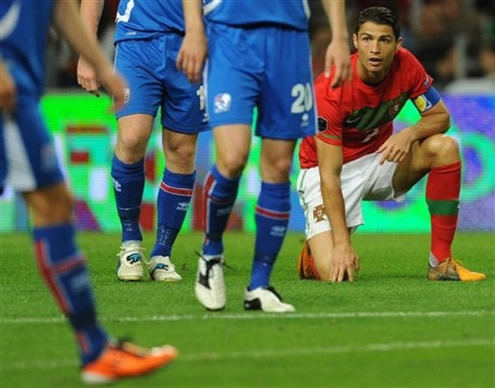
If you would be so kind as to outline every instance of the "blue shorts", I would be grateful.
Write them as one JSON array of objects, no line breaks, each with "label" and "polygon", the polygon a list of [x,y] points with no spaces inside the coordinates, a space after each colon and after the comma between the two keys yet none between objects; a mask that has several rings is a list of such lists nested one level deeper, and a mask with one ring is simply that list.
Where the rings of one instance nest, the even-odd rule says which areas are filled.
[{"label": "blue shorts", "polygon": [[125,77],[129,85],[128,103],[116,114],[117,118],[134,114],[146,114],[156,117],[158,109],[161,106],[161,121],[163,126],[174,131],[184,133],[196,133],[208,129],[208,123],[205,106],[205,99],[204,86],[190,83],[183,72],[176,70],[176,60],[183,38],[180,34],[167,33],[157,38],[142,40],[127,40],[118,42],[116,47],[115,62],[115,67],[118,72]]},{"label": "blue shorts", "polygon": [[216,23],[208,23],[209,52],[207,94],[209,120],[212,127],[231,124],[252,124],[254,106],[258,106],[258,119],[255,134],[262,137],[277,139],[295,139],[315,134],[315,108],[309,39],[307,32],[276,27],[239,28]]},{"label": "blue shorts", "polygon": [[56,155],[54,144],[43,122],[37,101],[23,101],[19,99],[17,108],[14,117],[10,118],[0,113],[0,188],[7,183],[17,192],[30,192],[40,188],[47,187],[63,182],[64,180]]}]

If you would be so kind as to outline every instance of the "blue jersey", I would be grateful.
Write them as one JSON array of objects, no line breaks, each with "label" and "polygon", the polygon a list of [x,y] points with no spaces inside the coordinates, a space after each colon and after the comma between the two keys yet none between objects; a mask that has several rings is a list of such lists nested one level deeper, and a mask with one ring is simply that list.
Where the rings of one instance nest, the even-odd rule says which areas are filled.
[{"label": "blue jersey", "polygon": [[300,30],[307,30],[310,13],[310,9],[307,0],[204,0],[204,13],[207,20],[212,22],[236,26],[254,25],[259,24],[263,25],[272,24],[281,25]]},{"label": "blue jersey", "polygon": [[54,0],[0,0],[0,55],[7,66],[16,84],[19,97],[28,96],[39,98],[44,90],[44,59],[44,55],[48,32],[52,17],[54,5]]},{"label": "blue jersey", "polygon": [[182,0],[120,0],[116,20],[115,43],[123,40],[146,39],[156,37],[170,31],[184,33],[184,21],[182,4]]}]

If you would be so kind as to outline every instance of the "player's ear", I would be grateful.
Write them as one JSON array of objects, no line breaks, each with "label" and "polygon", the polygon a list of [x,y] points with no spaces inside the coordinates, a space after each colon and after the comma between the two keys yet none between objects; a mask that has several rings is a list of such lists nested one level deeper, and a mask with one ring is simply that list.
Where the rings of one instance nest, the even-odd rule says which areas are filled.
[{"label": "player's ear", "polygon": [[400,49],[402,47],[402,43],[403,41],[402,37],[399,37],[396,42],[396,51]]},{"label": "player's ear", "polygon": [[356,33],[353,33],[353,43],[356,50],[358,49],[358,37]]}]

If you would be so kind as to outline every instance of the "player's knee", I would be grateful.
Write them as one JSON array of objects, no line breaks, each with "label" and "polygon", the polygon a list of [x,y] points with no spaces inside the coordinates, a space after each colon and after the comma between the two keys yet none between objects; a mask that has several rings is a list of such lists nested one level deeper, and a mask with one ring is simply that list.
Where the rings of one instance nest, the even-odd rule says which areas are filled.
[{"label": "player's knee", "polygon": [[222,165],[222,169],[228,171],[230,177],[239,176],[242,172],[247,162],[248,155],[238,154],[231,152],[230,153],[222,155],[222,157],[218,159],[218,163]]},{"label": "player's knee", "polygon": [[35,219],[40,223],[45,224],[52,224],[63,223],[71,220],[74,206],[74,200],[72,196],[65,186],[61,186],[50,191],[40,191],[28,197],[28,202],[33,211]]},{"label": "player's knee", "polygon": [[144,156],[147,144],[147,139],[139,136],[136,134],[128,133],[124,135],[119,135],[117,143],[116,152],[119,159],[120,160],[125,163],[134,163],[142,159]]},{"label": "player's knee", "polygon": [[428,139],[428,144],[427,142],[428,149],[428,153],[436,159],[443,159],[448,158],[450,159],[459,157],[459,145],[456,139],[450,136],[444,135],[434,135]]},{"label": "player's knee", "polygon": [[196,149],[195,144],[185,143],[180,144],[171,144],[166,147],[164,151],[167,164],[169,168],[175,171],[189,170],[194,169],[194,164]]}]

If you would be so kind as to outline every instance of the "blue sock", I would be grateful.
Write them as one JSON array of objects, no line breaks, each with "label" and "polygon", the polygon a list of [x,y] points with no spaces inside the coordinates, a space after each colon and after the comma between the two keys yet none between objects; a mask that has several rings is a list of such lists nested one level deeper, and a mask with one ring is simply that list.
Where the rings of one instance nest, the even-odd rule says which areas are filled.
[{"label": "blue sock", "polygon": [[108,341],[107,335],[97,321],[95,307],[85,260],[77,248],[75,242],[75,229],[69,222],[61,225],[42,227],[34,227],[33,236],[37,261],[41,272],[46,282],[63,313],[68,317],[77,339],[83,364],[93,361],[99,356]]},{"label": "blue sock", "polygon": [[204,185],[204,200],[205,218],[204,222],[205,228],[205,240],[203,244],[203,254],[208,255],[219,255],[223,253],[223,247],[222,236],[224,232],[237,195],[239,183],[239,178],[233,179],[226,178],[220,174],[215,164],[209,173],[206,177]]},{"label": "blue sock", "polygon": [[139,225],[139,221],[140,209],[144,187],[145,180],[144,169],[144,160],[131,164],[122,163],[115,154],[112,161],[111,175],[113,180],[117,209],[122,228],[122,241],[126,241],[133,240],[142,241],[142,236]]},{"label": "blue sock", "polygon": [[250,290],[260,287],[264,287],[268,286],[270,277],[275,261],[280,250],[286,233],[290,214],[290,183],[270,183],[262,182],[261,190],[257,204],[255,217],[257,229],[256,234],[255,253],[251,275]]},{"label": "blue sock", "polygon": [[156,242],[150,257],[157,256],[170,256],[173,244],[182,226],[191,200],[196,173],[188,174],[177,174],[165,169],[159,192],[157,201],[158,221]]}]

